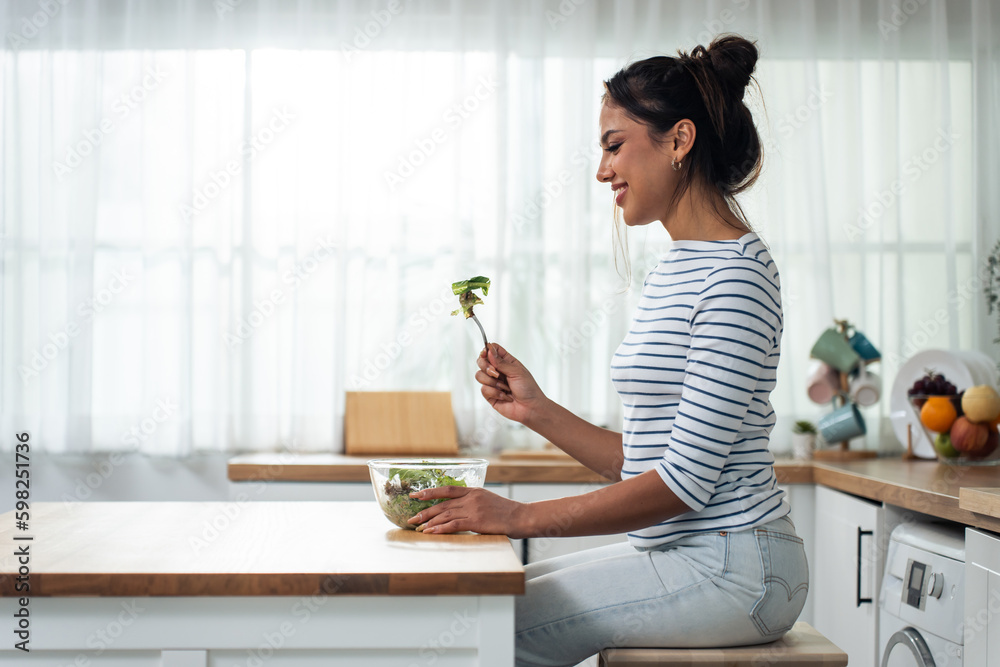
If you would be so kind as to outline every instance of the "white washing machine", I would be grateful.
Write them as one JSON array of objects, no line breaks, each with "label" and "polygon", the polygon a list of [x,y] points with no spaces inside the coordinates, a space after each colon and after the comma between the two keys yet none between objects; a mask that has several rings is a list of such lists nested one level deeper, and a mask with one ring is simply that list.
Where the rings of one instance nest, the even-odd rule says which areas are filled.
[{"label": "white washing machine", "polygon": [[951,524],[921,523],[908,523],[895,527],[890,538],[880,599],[879,654],[881,658],[880,667],[961,667],[963,663],[964,585],[965,552],[964,529]]}]

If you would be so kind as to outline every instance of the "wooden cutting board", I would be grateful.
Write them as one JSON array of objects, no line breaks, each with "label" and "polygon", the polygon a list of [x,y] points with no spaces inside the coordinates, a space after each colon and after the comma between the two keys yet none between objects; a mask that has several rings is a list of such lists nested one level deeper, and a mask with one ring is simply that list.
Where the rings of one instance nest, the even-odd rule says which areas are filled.
[{"label": "wooden cutting board", "polygon": [[410,456],[433,455],[458,455],[458,444],[450,392],[347,392],[345,411],[345,454],[350,455],[391,455]]}]

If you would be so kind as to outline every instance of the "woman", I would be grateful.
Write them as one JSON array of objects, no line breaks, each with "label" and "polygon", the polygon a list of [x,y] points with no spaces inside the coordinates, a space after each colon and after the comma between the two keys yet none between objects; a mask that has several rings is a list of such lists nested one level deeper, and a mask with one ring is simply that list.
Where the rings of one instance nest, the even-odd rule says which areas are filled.
[{"label": "woman", "polygon": [[734,196],[754,183],[761,166],[760,140],[743,97],[757,61],[757,47],[739,36],[725,36],[676,58],[656,57],[629,65],[607,81],[600,117],[603,155],[596,178],[610,185],[626,226],[638,226],[660,221],[674,242],[669,253],[647,277],[633,322],[611,365],[611,377],[624,405],[625,425],[622,434],[589,424],[546,398],[525,367],[498,344],[483,351],[478,362],[482,394],[501,415],[530,427],[587,466],[617,482],[582,496],[523,505],[484,490],[446,487],[418,492],[418,498],[450,498],[413,518],[428,534],[470,530],[519,538],[554,534],[572,536],[629,532],[629,542],[528,565],[526,593],[516,604],[518,665],[572,665],[608,646],[719,646],[764,643],[780,637],[798,618],[809,586],[803,545],[788,517],[789,506],[777,486],[767,442],[775,417],[768,397],[775,384],[782,328],[779,276],[766,247],[748,225]]}]

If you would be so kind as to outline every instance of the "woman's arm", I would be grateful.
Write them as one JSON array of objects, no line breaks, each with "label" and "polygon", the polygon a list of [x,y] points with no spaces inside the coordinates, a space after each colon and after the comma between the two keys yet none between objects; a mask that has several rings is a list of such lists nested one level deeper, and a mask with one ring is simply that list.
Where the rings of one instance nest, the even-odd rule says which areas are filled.
[{"label": "woman's arm", "polygon": [[622,434],[592,424],[572,413],[549,399],[545,399],[546,405],[537,411],[525,425],[571,456],[589,469],[613,481],[620,481],[623,461]]},{"label": "woman's arm", "polygon": [[613,480],[619,480],[623,459],[621,434],[589,423],[546,397],[524,365],[499,345],[491,344],[488,351],[484,349],[479,358],[476,378],[482,385],[482,394],[500,415],[523,424],[548,440],[593,471]]},{"label": "woman's arm", "polygon": [[520,503],[504,498],[482,488],[444,487],[424,490],[410,495],[421,500],[447,498],[451,500],[432,506],[411,518],[410,523],[423,524],[423,533],[446,533],[469,531],[487,534],[505,534],[512,538],[545,537],[563,537],[619,533],[650,526],[691,510],[666,485],[655,471],[651,470],[626,480],[577,496],[531,503]]}]

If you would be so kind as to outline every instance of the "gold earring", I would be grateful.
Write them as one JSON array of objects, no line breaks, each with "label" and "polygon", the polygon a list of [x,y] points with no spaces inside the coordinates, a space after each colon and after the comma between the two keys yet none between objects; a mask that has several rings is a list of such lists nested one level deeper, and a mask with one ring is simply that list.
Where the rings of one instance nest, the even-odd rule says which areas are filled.
[{"label": "gold earring", "polygon": [[673,170],[675,171],[679,171],[682,167],[683,166],[681,162],[678,162],[676,157],[675,155],[672,159],[671,165]]}]

